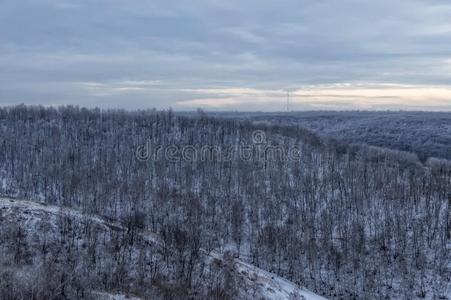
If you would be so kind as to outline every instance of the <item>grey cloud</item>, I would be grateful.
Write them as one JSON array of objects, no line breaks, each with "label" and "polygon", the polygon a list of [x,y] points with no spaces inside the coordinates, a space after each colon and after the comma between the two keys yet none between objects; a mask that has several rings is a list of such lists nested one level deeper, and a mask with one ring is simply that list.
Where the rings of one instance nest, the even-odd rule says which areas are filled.
[{"label": "grey cloud", "polygon": [[[187,1],[163,0],[150,1],[92,0],[5,0],[0,4],[0,103],[34,102],[83,104],[97,102],[101,105],[144,107],[154,106],[161,108],[195,97],[180,90],[215,87],[235,88],[242,87],[278,90],[312,84],[321,84],[345,82],[427,84],[448,85],[451,79],[451,6],[447,1],[407,0],[392,1],[348,0],[283,0],[279,1],[259,0],[240,1],[200,0]],[[95,82],[106,85],[123,81],[136,82],[164,81],[164,88],[148,87],[128,93],[105,93],[101,96],[77,84],[81,82]]]}]

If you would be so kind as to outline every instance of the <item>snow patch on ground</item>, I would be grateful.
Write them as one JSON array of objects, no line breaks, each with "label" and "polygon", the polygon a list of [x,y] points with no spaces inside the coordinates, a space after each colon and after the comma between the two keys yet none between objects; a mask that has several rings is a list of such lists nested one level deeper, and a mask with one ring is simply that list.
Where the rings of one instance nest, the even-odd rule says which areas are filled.
[{"label": "snow patch on ground", "polygon": [[141,300],[140,298],[125,296],[127,295],[118,294],[114,294],[103,292],[99,292],[95,291],[97,292],[92,292],[92,295],[96,297],[97,299],[98,300]]}]

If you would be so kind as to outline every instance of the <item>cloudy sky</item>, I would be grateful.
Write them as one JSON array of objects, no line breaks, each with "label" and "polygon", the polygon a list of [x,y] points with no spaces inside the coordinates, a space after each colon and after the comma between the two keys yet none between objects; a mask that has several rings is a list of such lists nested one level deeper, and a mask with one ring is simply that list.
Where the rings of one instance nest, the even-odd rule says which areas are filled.
[{"label": "cloudy sky", "polygon": [[0,105],[12,105],[20,103],[49,105],[76,104],[81,106],[118,107],[131,109],[152,107],[191,110],[199,107],[214,110],[254,110],[277,111],[285,109],[286,90],[290,91],[291,108],[295,110],[314,109],[368,109],[451,110],[451,1],[445,0],[167,0],[0,0]]}]

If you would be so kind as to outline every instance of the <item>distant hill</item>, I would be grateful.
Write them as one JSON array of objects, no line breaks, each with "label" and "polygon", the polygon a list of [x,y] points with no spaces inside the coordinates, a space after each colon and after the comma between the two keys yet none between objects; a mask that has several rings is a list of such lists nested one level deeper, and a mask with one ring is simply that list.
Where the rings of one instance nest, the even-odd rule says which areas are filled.
[{"label": "distant hill", "polygon": [[422,161],[426,161],[429,157],[443,158],[451,160],[451,112],[371,112],[367,111],[355,112],[312,111],[308,112],[276,113],[237,113],[225,113],[224,116],[233,117],[281,125],[300,125],[324,137],[337,139],[351,143],[360,143],[415,153]]}]

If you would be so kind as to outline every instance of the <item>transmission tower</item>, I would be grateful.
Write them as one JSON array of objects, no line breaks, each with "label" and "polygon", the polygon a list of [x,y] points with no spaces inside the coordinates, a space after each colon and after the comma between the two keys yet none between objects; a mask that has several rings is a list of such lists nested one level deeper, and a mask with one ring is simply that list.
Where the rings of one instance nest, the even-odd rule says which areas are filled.
[{"label": "transmission tower", "polygon": [[290,93],[288,89],[286,92],[286,107],[288,113],[290,109]]}]

